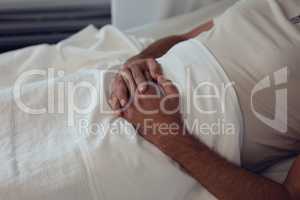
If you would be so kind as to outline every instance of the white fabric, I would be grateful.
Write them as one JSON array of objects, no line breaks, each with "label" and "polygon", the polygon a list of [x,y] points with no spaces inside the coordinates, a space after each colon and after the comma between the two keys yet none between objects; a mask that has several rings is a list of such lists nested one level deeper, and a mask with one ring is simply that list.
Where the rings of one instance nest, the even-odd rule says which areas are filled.
[{"label": "white fabric", "polygon": [[[222,68],[202,43],[196,40],[190,40],[176,45],[168,53],[158,60],[167,76],[178,88],[182,97],[182,102],[184,106],[182,113],[187,120],[188,129],[214,150],[221,153],[227,159],[239,165],[240,163],[240,143],[242,127],[242,118],[236,94],[232,87],[228,87],[227,92],[221,90],[230,82]],[[195,126],[196,122],[201,125],[205,124],[215,128],[209,131],[204,129],[199,130]],[[218,93],[220,98],[215,99],[207,98],[196,98],[195,94],[200,95],[214,95]],[[234,130],[218,127],[219,122],[222,126],[233,125]],[[217,111],[211,114],[210,111]],[[210,85],[203,85],[204,83]]]},{"label": "white fabric", "polygon": [[[0,55],[0,108],[1,112],[0,117],[1,124],[0,129],[0,199],[11,200],[35,200],[39,199],[48,200],[108,200],[127,199],[133,200],[162,199],[166,200],[183,199],[214,199],[197,182],[187,175],[174,163],[154,147],[138,136],[133,128],[122,120],[114,118],[111,114],[100,112],[100,108],[110,111],[106,101],[111,76],[99,77],[99,69],[107,71],[109,65],[118,66],[130,56],[136,54],[139,49],[133,44],[139,44],[136,39],[133,43],[124,35],[112,27],[107,27],[98,32],[93,27],[89,27],[80,33],[54,46],[41,45]],[[193,55],[195,44],[185,43],[171,51],[166,57],[161,59],[161,63],[166,66],[166,73],[172,78],[182,80],[177,74],[182,74],[183,66],[179,63],[175,64],[171,57],[190,50],[192,57],[184,62],[195,61],[204,68],[211,65],[210,69],[202,72],[191,67],[192,74],[221,81],[224,76],[204,47],[196,46],[200,51]],[[238,129],[230,136],[220,138],[216,135],[200,136],[207,144],[229,160],[239,163]],[[41,114],[30,114],[21,109],[14,98],[14,83],[23,73],[33,69],[44,70],[50,68],[55,69],[55,78],[48,82],[45,76],[31,76],[25,79],[22,88],[21,96],[15,98],[31,108],[39,109],[43,107],[47,108],[48,112]],[[82,113],[70,112],[72,108],[67,101],[70,95],[58,93],[59,84],[65,84],[67,88],[71,82],[75,85],[84,82],[92,85],[97,89],[97,93],[90,93],[84,88],[78,89],[73,97],[75,105],[80,108],[84,108],[94,100],[90,112]],[[235,114],[236,105],[229,101],[232,113],[224,115],[226,121],[232,122],[239,128],[239,118]],[[188,119],[199,118],[204,123],[206,118],[193,111]],[[80,127],[83,122],[91,127],[94,132],[90,133],[88,129]],[[48,93],[53,90],[56,95],[54,99],[49,98]],[[58,103],[64,108],[62,113],[58,112]],[[47,107],[50,102],[54,102],[54,107]],[[207,118],[209,123],[214,118]],[[208,101],[204,105],[210,105]]]},{"label": "white fabric", "polygon": [[292,158],[285,160],[269,168],[265,171],[263,172],[263,176],[264,176],[278,183],[284,183],[288,174],[289,170],[292,166],[295,160],[295,158]]},{"label": "white fabric", "polygon": [[300,2],[297,0],[241,0],[231,7],[225,13],[214,20],[215,25],[213,29],[205,34],[199,35],[198,39],[204,43],[216,57],[234,84],[238,95],[244,116],[245,132],[242,161],[243,166],[256,172],[260,172],[268,167],[281,160],[300,153],[300,110],[299,85],[300,69],[299,71],[300,60],[298,53],[300,50],[300,24],[294,24],[289,20],[300,15]]}]

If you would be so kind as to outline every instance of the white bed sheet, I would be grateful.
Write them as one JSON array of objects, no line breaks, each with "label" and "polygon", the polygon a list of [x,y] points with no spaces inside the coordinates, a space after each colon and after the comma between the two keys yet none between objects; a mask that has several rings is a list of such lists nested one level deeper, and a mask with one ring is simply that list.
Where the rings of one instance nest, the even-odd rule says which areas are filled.
[{"label": "white bed sheet", "polygon": [[[96,112],[100,107],[109,110],[106,99],[109,79],[98,77],[96,68],[107,69],[107,66],[121,65],[129,57],[138,53],[144,46],[137,40],[130,40],[123,34],[112,27],[106,27],[99,31],[93,27],[89,27],[74,36],[55,45],[40,45],[10,52],[0,55],[0,108],[1,112],[0,119],[1,123],[0,132],[0,160],[2,164],[0,168],[0,199],[11,200],[28,199],[32,200],[45,199],[79,200],[144,199],[162,199],[166,200],[199,199],[215,199],[189,176],[179,169],[175,163],[171,161],[154,147],[138,136],[131,125],[116,125],[120,121],[111,116]],[[57,76],[51,80],[49,85],[44,76],[36,78],[31,76],[26,79],[26,84],[22,85],[22,95],[16,98],[35,108],[46,107],[51,100],[47,96],[50,88],[55,89],[58,84],[87,82],[95,86],[100,95],[90,95],[83,91],[76,93],[74,97],[77,106],[84,107],[95,98],[97,103],[91,107],[91,112],[87,114],[77,114],[68,117],[69,112],[52,114],[48,112],[38,115],[29,114],[20,109],[13,97],[14,84],[20,75],[31,70],[40,70],[44,72],[50,67],[57,73],[63,71],[65,76]],[[214,139],[208,140],[208,145],[225,157],[235,155],[233,161],[238,160],[238,152],[228,148],[223,149],[224,143],[220,142],[214,143]],[[88,124],[95,124],[102,125],[96,134],[90,134],[85,128],[81,129],[76,126],[66,126],[71,118],[77,126],[82,119]],[[127,130],[126,134],[108,134],[114,125],[121,130]],[[68,109],[68,101],[60,96],[59,101],[63,103],[64,108]],[[105,87],[105,92],[99,89]],[[226,146],[234,147],[234,144]],[[58,108],[56,103],[54,108]]]},{"label": "white bed sheet", "polygon": [[[155,147],[137,135],[135,129],[123,119],[114,117],[110,111],[107,101],[112,74],[108,73],[112,68],[119,69],[128,58],[138,53],[138,49],[127,36],[110,25],[99,30],[90,27],[56,45],[40,45],[0,55],[0,119],[1,123],[0,130],[0,164],[0,199],[11,200],[83,200],[113,200],[124,199],[133,200],[162,199],[166,200],[199,199],[211,200],[215,198],[210,194],[198,183]],[[238,115],[230,112],[224,116],[224,120],[234,124],[234,130],[228,135],[220,128],[221,134],[202,134],[197,126],[193,131],[199,139],[229,161],[239,164],[239,147],[240,119]],[[184,73],[188,72],[180,65],[174,66],[172,56],[168,55],[162,60],[166,77],[176,82],[183,91],[187,91]],[[186,119],[189,122],[199,119],[203,123],[212,124],[218,116],[204,117],[201,112],[187,112]],[[213,73],[191,67],[189,72],[193,75],[214,78]],[[199,47],[201,59],[198,64],[204,66],[210,57]],[[192,77],[188,85],[191,90],[197,83]],[[20,94],[15,83],[20,80],[23,75]],[[204,104],[216,108],[216,104],[200,101]],[[187,100],[187,93],[181,92],[183,100]],[[182,106],[187,108],[188,102],[182,100]],[[238,106],[227,105],[231,108],[239,110]],[[39,74],[33,76],[28,73],[34,72]],[[86,87],[93,89],[91,92]]]},{"label": "white bed sheet", "polygon": [[[119,144],[109,151],[104,151],[99,148],[91,153],[91,149],[99,144],[100,140],[89,139],[83,142],[76,151],[69,151],[69,141],[65,139],[66,145],[56,145],[62,143],[62,135],[68,137],[67,132],[61,133],[59,127],[56,131],[48,132],[48,128],[63,123],[57,118],[52,118],[52,122],[43,117],[34,119],[42,123],[30,123],[29,117],[20,113],[13,117],[19,117],[20,130],[16,130],[16,124],[12,123],[9,114],[13,113],[12,104],[8,102],[8,97],[2,96],[1,101],[6,102],[8,106],[2,105],[1,110],[8,115],[2,115],[2,124],[7,120],[7,127],[3,126],[1,130],[14,128],[14,134],[19,134],[21,147],[10,153],[3,152],[2,156],[16,158],[15,154],[22,155],[17,160],[22,161],[19,167],[23,167],[23,174],[15,174],[14,168],[5,165],[1,165],[0,176],[1,181],[0,192],[0,199],[65,199],[104,199],[139,199],[146,196],[150,199],[191,199],[197,199],[201,190],[197,190],[196,183],[183,173],[177,173],[178,177],[174,177],[174,171],[178,170],[174,165],[170,165],[170,161],[154,148],[140,139],[126,140],[126,135],[122,138],[112,137],[108,139]],[[234,0],[223,0],[225,1],[207,7],[190,14],[154,24],[127,31],[127,34],[140,38],[146,38],[145,43],[137,48],[133,45],[131,46],[126,42],[117,42],[113,45],[107,43],[106,41],[121,37],[121,41],[127,40],[116,34],[110,34],[110,29],[98,33],[95,29],[90,27],[79,34],[54,46],[42,46],[32,47],[0,55],[2,78],[0,82],[0,88],[2,92],[7,92],[19,73],[29,69],[54,67],[58,70],[64,70],[68,75],[85,67],[94,68],[100,60],[103,64],[103,52],[107,59],[118,56],[125,58],[136,53],[150,41],[164,36],[188,30],[223,12],[226,8],[236,1]],[[143,176],[154,179],[162,167],[157,169],[147,166],[156,161],[167,170],[158,182],[164,184],[163,188],[154,182],[146,183],[138,182],[142,179],[137,178],[134,182],[128,182],[128,177],[123,174],[124,167],[132,175],[139,177]],[[32,136],[30,143],[35,144],[33,139],[42,140],[38,144],[31,146],[22,146],[21,129],[26,129]],[[145,194],[133,186],[138,185],[152,186],[153,191],[161,191],[163,197],[158,194]],[[101,180],[95,180],[97,174],[100,178],[103,173],[107,175],[125,177],[119,181]],[[114,169],[98,172],[101,167],[109,168],[106,164],[105,156],[100,154],[109,152],[110,163],[115,163]],[[163,193],[170,185],[169,181],[177,179],[182,181],[172,183],[180,189],[171,193]],[[99,164],[86,171],[86,166],[97,159]],[[53,153],[51,145],[41,134],[53,139],[52,143],[55,147]],[[56,152],[65,151],[65,159],[61,160]],[[116,155],[122,155],[124,165],[119,165],[120,161],[116,160]],[[31,170],[36,168],[33,162],[40,164],[34,175]],[[16,165],[16,159],[11,159],[7,165]],[[84,70],[80,72],[89,77],[91,71]],[[33,102],[43,99],[43,95],[37,95]],[[5,182],[5,178],[9,178],[10,173],[18,179],[11,179]],[[143,149],[135,148],[131,143],[142,145]],[[32,132],[37,125],[43,132]],[[144,170],[140,170],[140,174],[137,175],[141,162],[144,166]],[[122,152],[124,148],[131,149],[129,154]],[[287,173],[280,166],[276,171]],[[29,154],[23,155],[23,149],[29,150]],[[2,151],[7,150],[5,145],[1,145]],[[65,165],[68,160],[72,160],[71,164]],[[93,120],[97,115],[89,116]],[[29,124],[23,123],[26,118]],[[3,169],[13,169],[7,172]],[[29,183],[25,180],[35,180]],[[116,52],[117,48],[124,49]],[[58,183],[59,175],[62,180]],[[131,163],[136,164],[133,169]],[[7,132],[2,132],[4,137]],[[70,77],[76,79],[76,75]],[[272,171],[268,174],[272,177]],[[191,188],[190,193],[186,191]],[[45,154],[40,153],[41,149]],[[30,159],[25,158],[31,155]],[[186,187],[181,187],[186,183]],[[66,184],[69,188],[64,187]]]}]

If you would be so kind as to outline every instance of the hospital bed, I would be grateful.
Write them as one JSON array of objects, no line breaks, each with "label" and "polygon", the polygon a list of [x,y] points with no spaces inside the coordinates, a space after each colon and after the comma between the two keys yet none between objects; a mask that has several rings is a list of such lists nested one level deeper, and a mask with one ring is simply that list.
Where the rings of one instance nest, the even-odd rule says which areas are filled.
[{"label": "hospital bed", "polygon": [[[7,59],[7,61],[0,60],[1,61],[0,65],[4,63],[11,66],[20,65],[24,68],[30,68],[33,63],[43,64],[48,60],[49,63],[62,67],[67,66],[69,67],[61,70],[68,72],[79,70],[80,65],[87,65],[88,63],[82,62],[82,57],[91,61],[98,59],[100,55],[106,52],[102,50],[107,47],[106,42],[100,39],[104,37],[107,32],[101,32],[102,35],[97,34],[97,30],[91,27],[86,29],[78,35],[76,35],[60,43],[53,48],[43,45],[36,47],[30,47],[23,50],[14,51],[1,56],[0,59]],[[144,40],[148,43],[156,39],[169,35],[181,33],[188,31],[211,18],[216,16],[222,13],[231,5],[237,1],[235,0],[225,0],[207,6],[191,13],[140,27],[125,31],[126,35],[132,38],[136,38],[140,40]],[[290,166],[293,160],[291,159],[280,164],[267,171],[263,174],[279,182],[283,181]],[[105,191],[109,192],[113,195],[118,195],[118,193],[114,192],[115,186],[121,187],[121,181],[127,180],[126,173],[124,180],[117,181],[110,186],[109,179],[104,180],[107,185],[102,185],[103,193],[103,199],[105,199]],[[90,166],[93,170],[97,171],[97,166],[89,165],[94,160],[89,157],[81,157],[80,153],[70,154],[75,156],[74,160],[78,159],[82,163]],[[99,151],[96,158],[103,162],[99,162],[107,171],[101,172],[103,176],[112,173],[111,166],[104,166],[106,165],[105,161],[106,157],[101,158],[101,151]],[[61,170],[57,172],[52,169],[41,174],[41,178],[47,177],[56,181],[57,173],[67,174]],[[122,154],[121,147],[115,146],[110,149],[111,151],[104,152],[110,154],[107,156],[113,156],[108,159],[109,161],[119,163],[114,160],[113,153],[115,149],[117,154]],[[100,185],[101,180],[95,180],[92,172],[87,170],[87,175],[91,181],[91,185]],[[68,147],[57,145],[53,154],[49,154],[46,156],[60,156],[60,150]],[[59,121],[50,121],[56,119],[50,118],[45,118],[44,122],[45,127],[52,122],[56,128]],[[74,196],[67,197],[64,199],[78,199],[81,194],[76,194],[76,189],[74,193],[68,193]],[[117,169],[120,169],[119,174],[112,174],[115,178],[117,175],[124,176],[122,169],[123,166],[113,166]],[[36,138],[35,139],[40,142],[41,141],[42,150],[46,147],[50,148],[50,146],[43,146],[42,137]],[[78,191],[87,185],[85,182],[81,182],[78,186]],[[39,184],[43,184],[44,179],[41,181],[37,180],[36,184],[39,186],[40,190],[44,189],[46,190],[49,188],[41,188]],[[123,164],[125,165],[131,162],[134,164],[136,160],[131,161],[127,155],[123,157],[129,162]],[[33,124],[29,126],[27,125],[19,128],[30,127],[29,132],[38,124]],[[92,194],[97,195],[101,193],[95,188],[93,188]],[[36,156],[36,162],[43,160],[45,156],[44,155],[40,157]],[[134,145],[129,146],[131,154],[135,150],[136,150]],[[100,45],[94,44],[95,40],[104,43],[104,45]],[[77,170],[72,166],[66,165],[66,169]],[[58,143],[63,139],[61,135],[66,134],[62,132],[59,136]],[[134,170],[125,169],[132,172],[131,176],[135,176]],[[55,191],[58,182],[54,182],[53,186]],[[165,161],[164,158],[159,157],[159,162]],[[52,62],[51,58],[57,59],[57,62]],[[71,164],[77,166],[79,162],[75,162]],[[152,172],[148,172],[143,176],[148,176]],[[134,191],[134,189],[130,188],[131,184],[125,185]],[[61,130],[52,131],[52,133],[60,132]],[[47,163],[44,165],[40,165],[43,170]],[[72,55],[71,59],[68,60],[68,55]],[[141,168],[138,164],[136,167],[137,170]],[[115,46],[122,45],[118,43],[114,43]],[[52,165],[55,166],[58,162],[53,162]],[[90,199],[98,199],[96,197],[90,197]],[[136,151],[138,155],[143,155],[143,154]],[[154,188],[158,191],[162,188]],[[149,194],[150,198],[155,194]],[[153,153],[159,155],[158,151]],[[50,196],[46,199],[52,200]],[[12,157],[15,155],[13,154],[8,155]],[[65,62],[60,62],[63,58]],[[84,148],[89,148],[89,146],[84,146]],[[72,184],[76,185],[76,180]],[[122,142],[117,140],[118,144]],[[142,166],[143,169],[148,166]],[[3,119],[8,121],[11,119]],[[25,186],[31,188],[30,185]],[[121,195],[117,197],[121,199]],[[56,56],[58,51],[59,56]],[[70,181],[68,180],[60,180],[63,181]],[[1,83],[0,88],[3,87]],[[58,191],[62,193],[65,191]],[[117,53],[123,53],[121,51]],[[140,159],[144,159],[142,156]],[[31,168],[33,165],[29,165]],[[173,178],[171,175],[169,178]],[[14,195],[13,191],[11,194]],[[44,67],[49,67],[45,65]],[[45,134],[49,132],[48,130]],[[39,155],[38,153],[34,155]],[[72,187],[73,189],[77,187]]]}]

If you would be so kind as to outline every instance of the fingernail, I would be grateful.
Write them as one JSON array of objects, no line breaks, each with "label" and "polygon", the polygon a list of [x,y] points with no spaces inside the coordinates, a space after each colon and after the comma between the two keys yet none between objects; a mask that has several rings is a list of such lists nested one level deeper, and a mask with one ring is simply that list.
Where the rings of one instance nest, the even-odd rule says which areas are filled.
[{"label": "fingernail", "polygon": [[140,85],[139,88],[139,92],[143,93],[144,91],[145,93],[146,87],[144,85]]},{"label": "fingernail", "polygon": [[125,106],[127,102],[123,99],[119,102],[122,104],[120,105],[124,107]]}]

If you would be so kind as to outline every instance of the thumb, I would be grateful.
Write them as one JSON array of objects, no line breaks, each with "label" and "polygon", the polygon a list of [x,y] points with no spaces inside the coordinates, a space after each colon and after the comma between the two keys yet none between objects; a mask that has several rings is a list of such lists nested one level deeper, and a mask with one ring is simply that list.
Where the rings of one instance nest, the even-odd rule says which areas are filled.
[{"label": "thumb", "polygon": [[175,85],[169,80],[167,80],[163,77],[161,75],[158,79],[158,83],[159,85],[162,89],[164,93],[164,96],[161,102],[161,106],[163,105],[164,110],[162,111],[169,113],[169,114],[173,114],[179,111],[180,109],[180,99],[179,92]]}]

